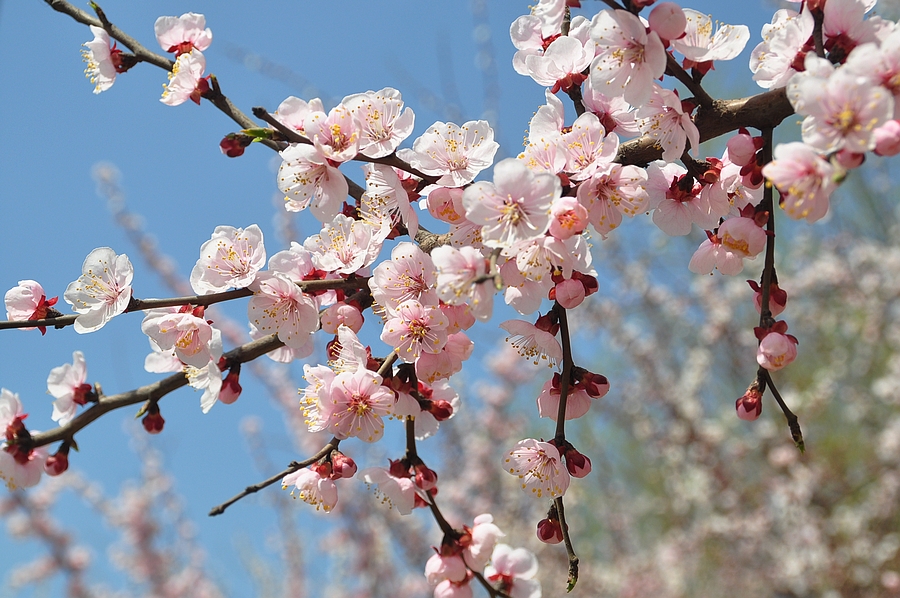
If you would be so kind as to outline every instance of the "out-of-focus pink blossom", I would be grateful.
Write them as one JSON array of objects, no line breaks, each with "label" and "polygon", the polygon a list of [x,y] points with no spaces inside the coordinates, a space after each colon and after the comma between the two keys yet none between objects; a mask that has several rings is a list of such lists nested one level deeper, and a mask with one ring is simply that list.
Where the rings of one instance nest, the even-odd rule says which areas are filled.
[{"label": "out-of-focus pink blossom", "polygon": [[10,490],[35,486],[39,481],[48,455],[45,447],[25,450],[18,441],[29,439],[30,433],[25,428],[23,421],[27,416],[23,411],[23,407],[18,395],[4,388],[0,388],[0,435],[0,470],[0,480],[4,481]]},{"label": "out-of-focus pink blossom", "polygon": [[877,155],[884,156],[893,156],[900,153],[900,121],[894,120],[890,120],[874,130],[873,135],[875,143],[874,151]]},{"label": "out-of-focus pink blossom", "polygon": [[401,515],[408,515],[414,507],[416,494],[415,486],[412,480],[407,477],[394,477],[388,469],[375,467],[364,470],[359,473],[360,477],[369,485],[376,484],[377,488],[376,494],[381,496],[382,502],[392,508],[396,508]]},{"label": "out-of-focus pink blossom", "polygon": [[538,562],[534,554],[523,548],[514,549],[510,546],[505,544],[498,544],[494,549],[491,559],[491,564],[485,568],[484,577],[496,588],[514,598],[541,598],[541,589],[540,582],[534,578],[538,571]]}]

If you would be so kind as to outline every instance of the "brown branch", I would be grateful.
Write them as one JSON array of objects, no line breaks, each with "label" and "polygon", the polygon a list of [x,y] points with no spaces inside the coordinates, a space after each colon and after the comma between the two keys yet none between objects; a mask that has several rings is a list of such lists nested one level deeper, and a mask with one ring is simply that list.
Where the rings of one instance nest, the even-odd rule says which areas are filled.
[{"label": "brown branch", "polygon": [[[124,407],[148,401],[157,401],[166,395],[186,385],[188,381],[184,373],[176,373],[164,379],[127,392],[103,397],[68,423],[55,429],[31,435],[30,449],[73,438],[76,433],[106,413]],[[277,335],[272,335],[250,342],[224,354],[227,364],[245,363],[283,346],[283,342],[278,339]]]},{"label": "brown branch", "polygon": [[554,504],[556,508],[563,537],[567,553],[569,566],[568,567],[567,592],[571,592],[578,580],[579,558],[575,553],[568,530],[568,526],[565,519],[564,504],[561,496],[554,499]]},{"label": "brown branch", "polygon": [[[152,309],[185,305],[206,306],[238,298],[253,296],[253,292],[247,288],[242,288],[218,293],[161,299],[132,299],[124,313],[130,313]],[[336,289],[353,290],[368,288],[367,278],[350,278],[348,279],[331,279],[304,281],[296,284],[305,292]],[[40,326],[53,327],[59,329],[73,324],[80,314],[71,314],[63,316],[38,320],[14,321],[0,321],[0,330],[7,329],[36,327]]]},{"label": "brown branch", "polygon": [[208,515],[212,517],[222,514],[227,508],[236,502],[277,482],[291,473],[295,472],[316,462],[325,457],[339,446],[340,440],[333,437],[322,449],[312,456],[302,461],[292,461],[285,470],[261,482],[246,487],[244,490],[225,502],[212,508]]},{"label": "brown branch", "polygon": [[667,62],[665,73],[675,78],[684,85],[693,94],[699,105],[709,108],[713,105],[714,101],[699,82],[695,81],[684,69],[671,54],[666,52]]}]

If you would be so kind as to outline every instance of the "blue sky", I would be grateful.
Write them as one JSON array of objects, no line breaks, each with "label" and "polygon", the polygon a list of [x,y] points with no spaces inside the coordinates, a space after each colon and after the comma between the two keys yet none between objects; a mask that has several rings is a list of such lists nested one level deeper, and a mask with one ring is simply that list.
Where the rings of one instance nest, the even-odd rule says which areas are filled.
[{"label": "blue sky", "polygon": [[[0,255],[0,286],[4,292],[21,279],[38,279],[51,296],[62,296],[67,284],[78,277],[83,259],[94,247],[109,246],[132,257],[135,267],[135,297],[159,297],[172,295],[146,267],[97,194],[91,172],[96,163],[112,163],[119,171],[129,205],[186,278],[203,243],[217,225],[262,226],[269,255],[285,247],[273,223],[279,195],[275,185],[276,155],[264,147],[253,147],[240,159],[227,159],[217,149],[220,138],[237,127],[209,104],[168,107],[158,101],[167,74],[144,64],[121,76],[110,90],[97,96],[83,74],[80,45],[93,38],[86,27],[34,0],[0,4],[0,37],[8,51],[0,94],[5,144],[0,144],[0,182],[4,248]],[[286,96],[321,97],[330,105],[348,94],[394,86],[416,113],[415,137],[434,121],[488,118],[495,127],[503,156],[517,154],[531,115],[543,101],[543,88],[512,71],[508,25],[527,10],[528,2],[388,1],[275,1],[251,4],[231,0],[135,2],[108,0],[101,4],[112,21],[157,52],[152,24],[159,15],[178,15],[190,11],[204,13],[215,37],[207,56],[207,71],[216,74],[225,93],[248,114],[254,105],[273,111]],[[273,458],[279,465],[301,455],[290,452],[280,413],[261,394],[260,387],[245,375],[245,396],[233,406],[218,405],[207,415],[200,414],[199,396],[186,389],[162,401],[166,432],[150,441],[162,451],[210,556],[210,566],[236,595],[248,594],[251,586],[234,550],[237,537],[274,525],[253,498],[212,521],[204,513],[248,483],[267,477],[256,470],[239,433],[239,422],[248,415],[259,415],[274,439]],[[158,379],[141,367],[149,346],[140,331],[140,315],[120,316],[96,334],[79,336],[71,328],[46,334],[0,331],[0,385],[19,394],[31,415],[27,424],[40,430],[52,427],[45,382],[49,369],[71,361],[73,350],[85,352],[90,380],[100,382],[107,393],[121,392]],[[72,456],[72,467],[101,482],[111,495],[139,469],[125,427],[134,412],[127,410],[104,417],[77,436],[81,452]],[[689,4],[723,22],[749,24],[752,38],[743,56],[708,76],[714,95],[736,97],[757,92],[746,65],[750,49],[759,41],[760,27],[772,16],[756,2],[726,3],[709,0]],[[0,578],[36,553],[35,547],[0,536]],[[99,552],[88,580],[118,582]],[[109,533],[69,521],[87,542],[108,538]],[[298,241],[315,232],[313,220],[295,218]],[[242,302],[227,313],[243,321],[246,307]],[[344,170],[359,181],[358,167],[350,164]],[[585,1],[585,9],[598,10],[602,3]],[[494,334],[489,323],[481,334],[490,339]],[[84,513],[73,504],[71,515]]]}]

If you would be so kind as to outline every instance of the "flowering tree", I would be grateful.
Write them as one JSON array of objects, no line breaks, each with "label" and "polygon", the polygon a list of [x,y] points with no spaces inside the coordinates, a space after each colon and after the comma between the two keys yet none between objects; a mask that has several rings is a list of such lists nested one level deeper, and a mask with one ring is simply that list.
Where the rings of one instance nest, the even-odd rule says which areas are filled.
[{"label": "flowering tree", "polygon": [[[796,359],[798,340],[778,317],[788,301],[775,270],[775,220],[779,213],[813,222],[828,214],[830,193],[871,152],[883,156],[900,152],[900,127],[894,119],[897,70],[895,23],[867,14],[875,3],[858,0],[807,2],[776,12],[751,56],[752,77],[765,91],[751,98],[716,100],[703,85],[714,65],[737,57],[751,38],[746,25],[713,25],[709,16],[671,3],[631,2],[584,13],[578,2],[545,1],[510,25],[514,70],[546,88],[546,101],[531,119],[523,153],[494,163],[499,147],[490,121],[434,122],[409,143],[416,129],[414,113],[394,87],[356,93],[327,108],[321,99],[287,97],[275,110],[253,107],[254,121],[230,101],[203,57],[213,38],[202,14],[161,17],[154,24],[160,55],[119,29],[96,4],[92,15],[61,0],[47,0],[50,6],[91,28],[83,59],[95,93],[108,92],[120,76],[147,63],[170,72],[160,102],[212,104],[238,124],[218,140],[223,154],[236,159],[248,151],[276,150],[281,162],[275,181],[287,212],[310,211],[320,229],[290,247],[268,254],[259,225],[229,222],[198,236],[199,256],[189,276],[191,295],[156,300],[136,297],[131,259],[107,246],[92,250],[61,296],[76,314],[62,315],[59,294],[28,278],[6,292],[7,320],[0,327],[48,332],[71,325],[77,334],[98,332],[115,316],[143,310],[142,331],[151,341],[146,370],[172,374],[152,384],[110,396],[89,381],[83,353],[49,372],[55,429],[38,433],[24,425],[26,401],[5,387],[0,395],[0,429],[5,429],[0,474],[12,490],[37,485],[43,472],[56,477],[66,471],[78,432],[112,410],[135,405],[146,432],[164,433],[164,397],[185,385],[201,390],[201,411],[239,400],[242,365],[265,355],[280,363],[306,360],[295,425],[319,441],[300,459],[212,509],[216,516],[244,497],[277,483],[324,513],[336,508],[348,478],[360,478],[401,515],[427,508],[443,534],[435,553],[423,567],[436,596],[467,596],[479,584],[492,596],[539,596],[534,555],[500,542],[503,533],[487,513],[451,523],[437,494],[454,496],[425,458],[426,439],[446,433],[465,398],[453,382],[473,353],[471,326],[490,326],[497,294],[521,316],[499,324],[522,359],[552,367],[537,398],[537,415],[556,424],[511,442],[493,468],[506,470],[546,513],[531,524],[542,543],[564,543],[570,591],[579,579],[578,528],[567,524],[565,494],[592,470],[591,461],[568,430],[617,380],[582,366],[573,353],[572,332],[591,304],[606,293],[587,238],[613,243],[623,220],[646,214],[665,235],[687,236],[696,224],[707,236],[685,267],[695,273],[733,275],[764,253],[755,292],[756,373],[735,405],[739,419],[757,420],[769,395],[784,414],[791,439],[802,453],[805,445],[797,418],[780,395],[772,375]],[[236,342],[206,310],[219,303],[246,300],[250,342]],[[369,461],[370,447],[394,433],[405,447],[378,465],[357,472],[356,459]],[[804,117],[799,141],[773,145],[774,128],[794,113]],[[729,134],[722,156],[700,158],[700,142]],[[309,359],[320,336],[328,339],[326,365]],[[364,178],[354,182],[351,161],[362,162]]]}]

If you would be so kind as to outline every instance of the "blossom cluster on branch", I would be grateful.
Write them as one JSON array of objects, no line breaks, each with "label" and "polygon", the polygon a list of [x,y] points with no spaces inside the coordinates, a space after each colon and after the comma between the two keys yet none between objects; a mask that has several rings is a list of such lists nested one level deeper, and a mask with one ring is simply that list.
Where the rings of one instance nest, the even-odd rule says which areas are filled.
[{"label": "blossom cluster on branch", "polygon": [[[332,435],[320,456],[272,477],[304,502],[329,513],[339,501],[337,480],[357,477],[374,486],[385,504],[406,515],[417,507],[431,510],[445,537],[424,571],[437,596],[469,596],[473,578],[495,596],[539,596],[534,557],[495,541],[502,534],[487,514],[460,528],[451,527],[437,506],[438,474],[426,465],[415,448],[458,412],[462,400],[451,379],[474,352],[467,329],[492,317],[496,293],[523,317],[499,324],[520,356],[553,369],[536,401],[539,416],[556,422],[552,436],[521,439],[507,450],[502,466],[532,497],[548,501],[547,516],[535,524],[537,537],[545,543],[566,543],[570,591],[578,578],[578,560],[565,518],[564,497],[573,480],[590,475],[593,465],[566,434],[566,422],[583,416],[611,389],[608,377],[576,365],[572,352],[570,315],[592,295],[604,292],[588,239],[607,239],[628,219],[644,214],[666,235],[687,236],[696,226],[707,235],[686,267],[694,273],[736,275],[764,253],[761,279],[750,282],[759,316],[756,377],[736,404],[737,417],[752,421],[761,415],[764,392],[770,389],[800,450],[804,446],[799,424],[776,388],[771,374],[795,361],[798,341],[776,317],[787,305],[774,268],[776,201],[788,217],[815,222],[828,212],[831,192],[871,152],[884,156],[899,153],[900,31],[894,23],[868,14],[875,0],[810,0],[776,12],[750,58],[754,81],[767,90],[783,89],[792,110],[804,117],[801,141],[772,146],[772,122],[752,136],[753,120],[736,123],[723,155],[699,158],[700,140],[726,132],[703,127],[704,117],[724,109],[701,85],[716,63],[736,58],[751,38],[746,25],[714,25],[710,16],[667,2],[627,0],[589,16],[572,15],[578,0],[544,0],[510,25],[514,69],[546,88],[545,101],[530,121],[522,154],[493,163],[499,146],[489,121],[435,122],[404,148],[415,129],[415,114],[393,87],[352,94],[328,110],[319,98],[286,98],[274,112],[252,110],[267,126],[259,126],[231,105],[202,55],[213,40],[202,14],[158,18],[155,37],[171,61],[120,35],[97,5],[97,20],[62,1],[50,4],[89,25],[94,38],[85,44],[86,74],[99,94],[142,61],[169,70],[161,102],[170,106],[206,100],[232,116],[243,127],[220,140],[221,152],[236,159],[255,143],[277,150],[282,161],[275,181],[288,212],[310,211],[322,228],[302,242],[268,256],[260,226],[218,226],[201,248],[189,279],[195,297],[143,301],[133,296],[133,267],[128,257],[104,246],[87,255],[80,275],[62,294],[78,316],[63,316],[38,282],[24,279],[6,293],[7,328],[73,327],[78,334],[93,333],[120,314],[143,310],[141,329],[154,349],[144,363],[148,372],[173,372],[202,393],[201,410],[239,400],[241,359],[225,353],[222,333],[204,312],[211,303],[245,297],[251,337],[269,340],[268,357],[283,364],[311,356],[317,331],[330,335],[327,364],[305,364],[300,404],[308,431]],[[35,486],[43,472],[55,476],[65,472],[76,433],[107,405],[99,385],[88,384],[84,356],[76,351],[73,362],[53,369],[48,378],[59,449],[48,454],[49,437],[26,428],[23,403],[10,389],[0,391],[0,475],[11,488]],[[362,469],[337,444],[351,437],[373,444],[384,436],[386,418],[404,423],[406,453],[386,466]],[[144,429],[155,434],[165,429],[158,395],[140,409]],[[384,345],[367,348],[357,336],[367,320]],[[655,161],[630,160],[627,149],[649,143]],[[349,178],[347,163],[362,162],[364,187]],[[437,236],[419,222],[426,217],[447,230]],[[568,119],[560,91],[571,101],[575,117]],[[493,165],[490,180],[475,180]]]}]

